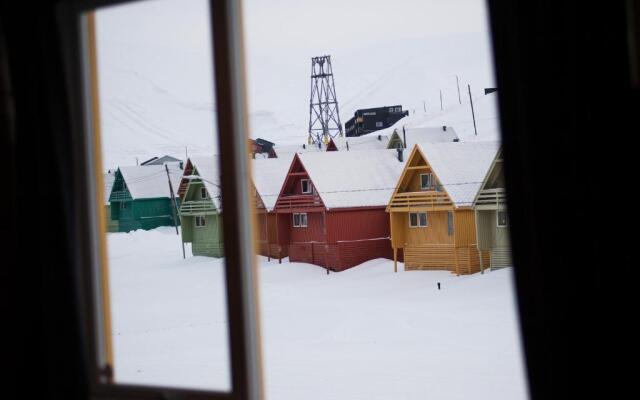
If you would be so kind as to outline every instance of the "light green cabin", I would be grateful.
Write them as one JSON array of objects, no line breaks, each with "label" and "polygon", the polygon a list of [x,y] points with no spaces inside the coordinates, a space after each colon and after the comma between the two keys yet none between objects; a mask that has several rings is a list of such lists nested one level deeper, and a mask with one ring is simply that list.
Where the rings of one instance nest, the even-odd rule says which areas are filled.
[{"label": "light green cabin", "polygon": [[512,266],[509,226],[507,214],[506,194],[503,170],[502,148],[496,156],[476,198],[474,204],[476,216],[477,241],[478,249],[482,251],[486,250],[490,251],[490,269],[497,269]]},{"label": "light green cabin", "polygon": [[223,257],[224,252],[223,245],[222,216],[220,208],[219,187],[207,175],[202,176],[197,169],[207,169],[202,164],[193,166],[193,174],[186,186],[180,207],[180,213],[182,236],[183,243],[191,243],[192,255],[198,256]]}]

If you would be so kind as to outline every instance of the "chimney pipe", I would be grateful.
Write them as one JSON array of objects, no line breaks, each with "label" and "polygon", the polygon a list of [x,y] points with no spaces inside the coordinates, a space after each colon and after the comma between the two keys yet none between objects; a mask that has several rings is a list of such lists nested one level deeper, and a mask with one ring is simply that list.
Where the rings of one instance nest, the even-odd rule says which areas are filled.
[{"label": "chimney pipe", "polygon": [[406,135],[405,126],[403,126],[403,147],[406,148]]},{"label": "chimney pipe", "polygon": [[400,145],[398,145],[397,150],[397,157],[399,162],[403,162],[403,147]]}]

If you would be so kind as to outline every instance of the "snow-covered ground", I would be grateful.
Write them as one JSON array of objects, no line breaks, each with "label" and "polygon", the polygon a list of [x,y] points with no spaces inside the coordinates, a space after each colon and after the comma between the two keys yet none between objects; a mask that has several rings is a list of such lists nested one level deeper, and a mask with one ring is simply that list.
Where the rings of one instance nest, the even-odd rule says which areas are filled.
[{"label": "snow-covered ground", "polygon": [[[379,259],[340,273],[325,274],[323,269],[308,264],[270,261],[260,257],[259,275],[266,398],[274,399],[526,399],[527,393],[517,323],[511,269],[458,277],[447,272],[415,271],[393,273],[392,261]],[[108,234],[116,382],[216,389],[230,388],[223,260],[192,256],[182,259],[180,241],[173,228],[160,228],[155,230]]]}]

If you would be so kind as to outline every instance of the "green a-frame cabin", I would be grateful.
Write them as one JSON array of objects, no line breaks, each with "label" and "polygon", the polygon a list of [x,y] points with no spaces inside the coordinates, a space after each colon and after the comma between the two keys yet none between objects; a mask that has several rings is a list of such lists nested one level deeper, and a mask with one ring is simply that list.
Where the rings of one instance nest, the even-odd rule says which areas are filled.
[{"label": "green a-frame cabin", "polygon": [[162,226],[172,226],[179,222],[175,206],[172,201],[169,180],[175,191],[179,183],[182,172],[178,163],[172,163],[166,165],[132,166],[118,168],[115,173],[115,177],[109,198],[111,219],[117,222],[117,232],[126,232],[139,229],[149,230]]}]

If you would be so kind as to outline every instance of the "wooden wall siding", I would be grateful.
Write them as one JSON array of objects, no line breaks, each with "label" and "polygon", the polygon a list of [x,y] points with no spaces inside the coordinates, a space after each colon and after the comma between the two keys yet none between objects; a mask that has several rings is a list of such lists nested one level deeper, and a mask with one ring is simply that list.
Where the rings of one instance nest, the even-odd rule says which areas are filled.
[{"label": "wooden wall siding", "polygon": [[[222,217],[218,215],[206,215],[206,225],[203,227],[196,227],[195,223],[191,222],[190,226],[192,230],[192,253],[194,256],[198,255],[202,256],[219,257],[223,257]],[[195,215],[194,217],[184,217],[187,218],[195,219]]]},{"label": "wooden wall siding", "polygon": [[314,213],[307,213],[307,227],[293,227],[292,219],[293,219],[292,214],[287,214],[291,228],[290,233],[290,243],[303,242],[324,242],[325,240],[323,216],[322,213],[316,212]]},{"label": "wooden wall siding", "polygon": [[421,186],[421,179],[420,175],[433,172],[430,166],[424,166],[423,168],[416,170],[411,170],[407,171],[407,183],[404,187],[404,192],[419,192],[424,191]]},{"label": "wooden wall siding", "polygon": [[509,247],[496,247],[491,249],[490,256],[491,260],[490,262],[490,266],[492,270],[511,266],[513,265],[511,255],[511,251]]},{"label": "wooden wall siding", "polygon": [[[277,213],[262,213],[257,215],[258,225],[258,253],[266,257],[277,258],[275,259],[287,257],[288,253],[288,241],[284,245],[278,242],[279,237],[278,233],[278,229],[283,230],[281,227],[276,225],[276,221],[279,217]],[[290,217],[290,214],[285,214],[284,217]]]},{"label": "wooden wall siding", "polygon": [[318,265],[325,268],[328,266],[331,271],[338,272],[356,266],[366,261],[378,258],[391,258],[391,248],[388,239],[381,239],[377,240],[371,240],[364,242],[343,242],[330,244],[326,244],[321,242],[301,243],[292,243],[289,247],[289,259],[293,262],[301,262]]},{"label": "wooden wall siding", "polygon": [[470,209],[461,210],[459,209],[454,211],[454,231],[456,247],[470,246],[471,245],[476,246],[476,237],[475,214],[474,210]]},{"label": "wooden wall siding", "polygon": [[492,210],[479,210],[476,215],[477,217],[477,225],[478,239],[477,237],[478,248],[482,250],[488,250],[495,246],[496,234],[496,212]]},{"label": "wooden wall siding", "polygon": [[447,211],[436,211],[434,212],[427,212],[427,220],[428,226],[419,228],[409,228],[409,213],[397,213],[402,216],[404,227],[405,242],[409,245],[432,244],[454,244],[454,235],[448,235],[448,222]]},{"label": "wooden wall siding", "polygon": [[181,238],[184,243],[189,243],[193,241],[193,237],[194,219],[192,216],[180,216],[181,224]]},{"label": "wooden wall siding", "polygon": [[390,224],[391,242],[392,248],[402,248],[407,242],[406,237],[407,223],[408,214],[403,212],[390,212],[389,215]]},{"label": "wooden wall siding", "polygon": [[361,264],[366,261],[378,258],[382,258],[393,259],[392,250],[389,239],[379,239],[375,240],[358,241],[342,242],[336,243],[337,251],[338,264],[333,267],[335,271],[341,271],[352,267]]},{"label": "wooden wall siding", "polygon": [[154,199],[142,199],[131,201],[126,201],[127,208],[121,209],[121,202],[117,201],[111,202],[111,216],[118,221],[118,232],[127,232],[139,229],[150,230],[162,226],[174,226],[171,202],[169,198],[156,198]]},{"label": "wooden wall siding", "polygon": [[405,246],[404,250],[405,270],[427,269],[440,270],[447,270],[455,272],[456,267],[455,258],[455,248],[453,244],[442,244],[438,245],[430,244],[412,245],[414,244]]},{"label": "wooden wall siding", "polygon": [[119,230],[118,220],[112,218],[111,207],[110,205],[105,205],[105,210],[107,226],[106,225],[107,231],[108,232],[118,232]]},{"label": "wooden wall siding", "polygon": [[386,238],[390,238],[389,218],[383,206],[378,208],[358,210],[357,209],[347,210],[331,211],[327,212],[327,240],[330,244],[339,241]]},{"label": "wooden wall siding", "polygon": [[488,269],[490,265],[490,256],[488,251],[482,252],[482,261],[480,258],[480,253],[475,246],[455,247],[452,245],[444,245],[425,244],[421,245],[408,246],[404,248],[404,254],[405,270],[447,270],[453,273],[468,274],[479,272],[483,269]]},{"label": "wooden wall siding", "polygon": [[[182,178],[180,182],[180,184],[177,191],[177,196],[182,199],[183,198],[187,188],[190,179]],[[183,176],[187,176],[192,174],[193,170],[193,166],[190,160],[188,160],[185,167],[183,174]]]},{"label": "wooden wall siding", "polygon": [[292,218],[291,214],[276,214],[277,220],[277,243],[284,248],[287,248],[291,241],[291,234]]},{"label": "wooden wall siding", "polygon": [[494,247],[502,247],[509,248],[510,246],[509,228],[507,227],[497,227],[497,222],[498,221],[494,222],[496,224],[495,239]]},{"label": "wooden wall siding", "polygon": [[502,208],[506,207],[506,190],[503,188],[488,188],[480,191],[475,202],[477,209],[495,209]]},{"label": "wooden wall siding", "polygon": [[182,200],[180,204],[180,215],[192,215],[215,214],[218,212],[211,198],[201,199],[200,190],[205,185],[200,181],[191,181],[188,185],[186,190],[183,194]]},{"label": "wooden wall siding", "polygon": [[504,176],[503,167],[503,159],[496,159],[493,164],[485,182],[483,189],[501,188],[505,188]]},{"label": "wooden wall siding", "polygon": [[257,240],[261,242],[267,242],[268,234],[268,213],[257,213],[256,216],[257,226],[256,224],[257,233],[256,231]]}]

